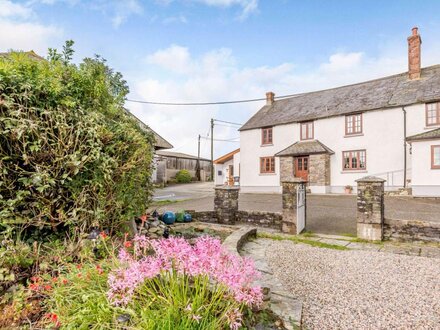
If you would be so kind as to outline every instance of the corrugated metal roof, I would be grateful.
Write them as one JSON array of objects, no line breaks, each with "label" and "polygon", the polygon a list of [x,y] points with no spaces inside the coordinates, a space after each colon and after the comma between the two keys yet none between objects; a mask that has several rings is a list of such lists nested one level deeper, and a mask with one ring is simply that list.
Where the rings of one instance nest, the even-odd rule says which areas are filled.
[{"label": "corrugated metal roof", "polygon": [[293,97],[275,101],[272,105],[263,107],[239,129],[245,130],[311,120],[333,116],[342,115],[379,109],[383,109],[440,100],[440,64],[422,69],[421,79],[409,80],[407,72],[357,84],[303,94]]},{"label": "corrugated metal roof", "polygon": [[[166,157],[172,157],[188,159],[193,159],[197,160],[198,159],[197,156],[187,154],[178,152],[169,151],[161,150],[160,150],[155,153],[158,155]],[[200,158],[200,160],[207,161],[211,162],[210,161],[210,160],[205,158]]]}]

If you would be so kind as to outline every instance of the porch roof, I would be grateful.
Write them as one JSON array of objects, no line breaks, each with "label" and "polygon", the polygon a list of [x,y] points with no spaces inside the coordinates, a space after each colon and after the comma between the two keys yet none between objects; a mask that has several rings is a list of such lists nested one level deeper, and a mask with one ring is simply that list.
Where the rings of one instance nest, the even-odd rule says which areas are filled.
[{"label": "porch roof", "polygon": [[313,140],[309,141],[300,141],[295,143],[274,155],[277,157],[288,156],[297,156],[301,155],[320,154],[324,153],[331,154],[335,154],[332,150],[323,144],[318,140]]},{"label": "porch roof", "polygon": [[431,140],[440,139],[440,128],[436,128],[438,129],[433,129],[433,130],[422,133],[407,137],[407,141],[410,142],[414,141],[427,140]]}]

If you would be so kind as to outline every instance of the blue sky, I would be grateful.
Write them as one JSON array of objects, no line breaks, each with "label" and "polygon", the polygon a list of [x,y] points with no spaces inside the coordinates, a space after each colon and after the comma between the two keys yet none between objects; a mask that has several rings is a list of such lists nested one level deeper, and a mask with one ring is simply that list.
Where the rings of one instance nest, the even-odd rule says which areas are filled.
[{"label": "blue sky", "polygon": [[[60,47],[66,39],[74,39],[77,59],[97,53],[107,59],[109,64],[124,75],[131,88],[131,98],[155,101],[184,102],[213,101],[263,97],[265,92],[271,90],[278,95],[316,90],[362,81],[405,71],[407,67],[406,38],[413,26],[419,26],[422,37],[422,66],[440,63],[440,1],[373,1],[213,0],[128,0],[124,1],[88,0],[0,0],[0,51],[11,49],[34,50],[44,55],[48,47]],[[260,108],[261,103],[200,108],[157,107],[126,103],[127,107],[175,146],[179,152],[197,153],[197,134],[207,135],[210,117],[243,123]],[[238,133],[233,127],[217,126],[216,138],[225,139],[239,137]],[[215,150],[216,157],[236,147],[239,143],[217,142]],[[209,143],[202,142],[202,155],[209,157]]]}]

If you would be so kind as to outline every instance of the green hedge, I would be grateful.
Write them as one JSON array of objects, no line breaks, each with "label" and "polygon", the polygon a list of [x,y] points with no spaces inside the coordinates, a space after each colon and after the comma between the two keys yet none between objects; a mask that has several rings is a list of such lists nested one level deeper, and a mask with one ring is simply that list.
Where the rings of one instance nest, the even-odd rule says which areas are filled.
[{"label": "green hedge", "polygon": [[78,66],[71,63],[73,42],[67,42],[61,54],[51,49],[48,60],[34,60],[24,53],[13,53],[0,59],[0,230],[15,230],[30,227],[54,231],[66,227],[76,232],[86,230],[91,226],[114,229],[127,220],[144,212],[152,193],[151,176],[154,138],[140,128],[137,122],[127,114],[123,107],[125,97],[129,90],[120,73],[113,72],[100,57],[86,58]]},{"label": "green hedge", "polygon": [[192,177],[188,170],[179,170],[176,175],[176,181],[179,183],[190,183],[192,179]]}]

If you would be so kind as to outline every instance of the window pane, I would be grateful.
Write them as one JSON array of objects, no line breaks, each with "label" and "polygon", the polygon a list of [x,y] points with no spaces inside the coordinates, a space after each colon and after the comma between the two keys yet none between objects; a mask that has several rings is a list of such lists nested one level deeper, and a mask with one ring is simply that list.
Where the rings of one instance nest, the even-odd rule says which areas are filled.
[{"label": "window pane", "polygon": [[308,158],[304,158],[304,166],[303,167],[304,171],[307,171],[308,169]]},{"label": "window pane", "polygon": [[350,166],[354,169],[356,169],[358,166],[358,157],[357,152],[353,152],[351,155],[352,157],[351,162],[352,166]]},{"label": "window pane", "polygon": [[311,122],[307,124],[307,134],[308,132],[307,137],[308,139],[312,139],[313,137],[313,123]]},{"label": "window pane", "polygon": [[352,116],[348,116],[346,120],[347,120],[347,134],[349,134],[353,133],[353,118]]},{"label": "window pane", "polygon": [[431,104],[427,104],[427,121],[428,125],[440,124],[440,115],[437,109],[438,105],[438,103],[429,103]]},{"label": "window pane", "polygon": [[301,171],[302,171],[302,158],[298,158],[297,163],[298,161],[298,170]]},{"label": "window pane", "polygon": [[359,154],[359,168],[361,169],[365,169],[366,167],[366,156],[365,151],[360,151]]},{"label": "window pane", "polygon": [[348,152],[344,152],[344,157],[343,155],[344,161],[344,169],[349,169],[350,167],[350,156]]},{"label": "window pane", "polygon": [[434,147],[433,154],[433,165],[436,166],[440,166],[440,147]]}]

